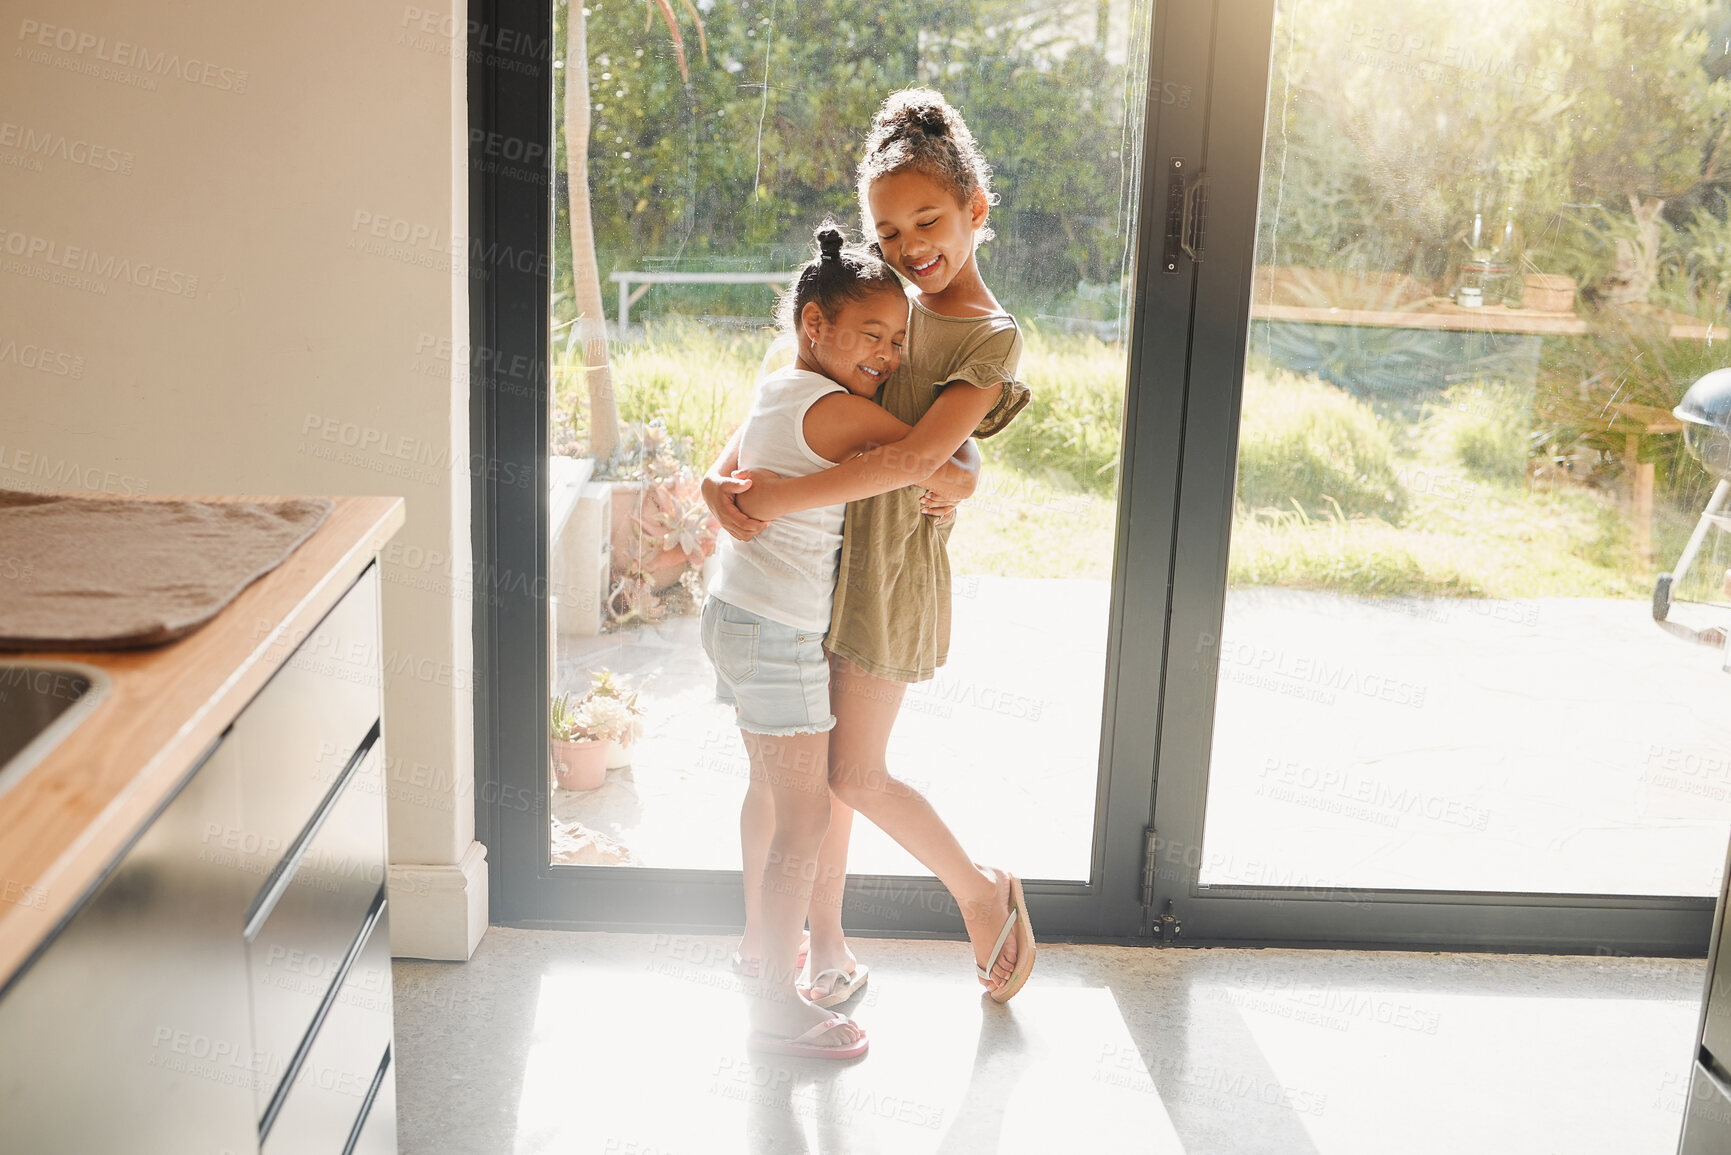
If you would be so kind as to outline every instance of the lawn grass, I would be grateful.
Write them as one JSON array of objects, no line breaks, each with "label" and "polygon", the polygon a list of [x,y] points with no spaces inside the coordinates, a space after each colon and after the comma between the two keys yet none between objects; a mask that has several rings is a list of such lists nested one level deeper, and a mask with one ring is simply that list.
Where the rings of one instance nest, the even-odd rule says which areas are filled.
[{"label": "lawn grass", "polygon": [[[749,330],[715,328],[686,320],[650,325],[644,338],[611,344],[609,351],[616,404],[621,423],[641,423],[660,416],[675,436],[691,438],[691,460],[701,468],[714,459],[747,413],[760,364],[775,335],[771,329]],[[554,377],[555,415],[570,419],[570,427],[581,440],[587,437],[587,402],[580,350],[573,350],[556,357]]]},{"label": "lawn grass", "polygon": [[[1673,564],[1699,511],[1657,503],[1653,565],[1638,559],[1620,493],[1561,481],[1550,487],[1531,485],[1517,467],[1522,447],[1510,424],[1526,411],[1527,399],[1496,387],[1455,388],[1428,407],[1415,424],[1385,423],[1390,457],[1366,472],[1365,484],[1394,494],[1395,518],[1352,516],[1315,500],[1277,505],[1266,461],[1253,491],[1264,504],[1238,508],[1227,569],[1229,585],[1330,590],[1358,595],[1502,598],[1650,596],[1654,573]],[[1103,579],[1111,577],[1125,358],[1122,346],[1026,326],[1023,372],[1034,399],[1005,432],[979,443],[986,466],[979,495],[963,505],[949,546],[955,573],[1018,577]],[[694,463],[711,461],[745,413],[771,330],[730,330],[677,322],[649,325],[645,337],[613,347],[615,390],[623,421],[644,421],[660,415],[676,435],[690,436]],[[566,365],[555,374],[556,400],[564,411],[582,396],[581,370]],[[1328,437],[1263,429],[1267,445],[1328,445]],[[1341,422],[1353,424],[1356,451],[1364,452],[1363,408],[1337,403]],[[1312,422],[1315,407],[1273,406],[1259,420],[1288,412]],[[1298,379],[1251,381],[1251,398]],[[1302,380],[1306,395],[1334,387]]]},{"label": "lawn grass", "polygon": [[1029,475],[1003,465],[986,450],[982,442],[984,465],[979,490],[958,508],[957,523],[948,542],[953,573],[1029,578],[1110,579],[1115,541],[1116,499],[1084,490],[1055,474]]}]

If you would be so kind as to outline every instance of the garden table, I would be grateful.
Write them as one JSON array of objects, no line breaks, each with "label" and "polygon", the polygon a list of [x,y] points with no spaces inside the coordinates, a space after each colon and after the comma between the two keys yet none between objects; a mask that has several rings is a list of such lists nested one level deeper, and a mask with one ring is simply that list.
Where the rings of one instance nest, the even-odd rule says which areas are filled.
[{"label": "garden table", "polygon": [[[1444,297],[1400,298],[1401,285],[1392,283],[1381,290],[1389,295],[1389,306],[1364,308],[1257,301],[1251,307],[1252,320],[1300,324],[1505,334],[1535,338],[1529,352],[1535,370],[1538,339],[1554,336],[1583,336],[1591,331],[1587,321],[1573,312],[1558,312],[1490,305],[1465,308]],[[1646,434],[1670,434],[1682,431],[1682,423],[1667,409],[1630,403],[1614,403],[1613,428],[1625,436],[1624,458],[1630,475],[1629,511],[1637,549],[1643,561],[1652,561],[1652,527],[1655,465],[1638,461],[1639,439]],[[1707,321],[1647,304],[1622,305],[1622,311],[1663,326],[1666,337],[1672,340],[1710,340],[1727,332]],[[1258,269],[1267,288],[1258,296],[1290,295],[1295,273],[1311,277],[1311,293],[1346,290],[1352,296],[1351,283],[1326,281],[1313,271]]]},{"label": "garden table", "polygon": [[1631,517],[1638,554],[1646,562],[1652,562],[1651,533],[1655,477],[1655,465],[1651,462],[1639,462],[1639,439],[1646,434],[1670,434],[1682,432],[1683,424],[1671,411],[1663,408],[1632,403],[1614,403],[1611,407],[1616,415],[1612,423],[1624,433],[1625,441],[1624,459],[1628,469],[1631,482],[1630,495]]},{"label": "garden table", "polygon": [[618,328],[621,335],[627,331],[629,324],[629,309],[653,284],[743,284],[762,283],[774,285],[786,285],[792,278],[792,272],[671,272],[615,271],[608,278],[619,286]]}]

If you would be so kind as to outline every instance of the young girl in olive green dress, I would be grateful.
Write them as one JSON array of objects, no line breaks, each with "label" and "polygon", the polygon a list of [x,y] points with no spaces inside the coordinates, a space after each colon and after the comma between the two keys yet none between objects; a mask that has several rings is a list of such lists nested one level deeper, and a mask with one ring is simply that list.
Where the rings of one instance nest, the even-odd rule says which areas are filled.
[{"label": "young girl in olive green dress", "polygon": [[[954,520],[954,504],[917,486],[953,456],[979,464],[968,438],[999,432],[1028,401],[1028,389],[1016,379],[1022,344],[1017,326],[984,284],[975,259],[975,244],[988,236],[991,171],[959,113],[935,91],[917,88],[889,96],[874,119],[859,170],[858,186],[867,239],[875,239],[885,261],[909,283],[912,312],[902,366],[885,384],[878,399],[891,414],[914,427],[906,438],[798,480],[739,473],[731,445],[704,483],[706,497],[729,533],[748,539],[770,520],[796,510],[848,501],[828,648],[832,654],[830,780],[834,801],[811,907],[808,998],[821,1007],[835,1006],[860,990],[868,972],[847,947],[840,923],[851,812],[862,812],[935,874],[957,900],[974,951],[979,979],[994,1000],[1006,1001],[1023,986],[1033,965],[1035,945],[1019,879],[1006,870],[974,863],[926,799],[887,769],[887,744],[908,683],[931,679],[946,659],[950,632],[950,574],[946,545]],[[753,828],[768,828],[761,816],[742,815],[749,845]],[[762,866],[747,849],[747,890]],[[757,948],[747,941],[740,952],[751,959]]]}]

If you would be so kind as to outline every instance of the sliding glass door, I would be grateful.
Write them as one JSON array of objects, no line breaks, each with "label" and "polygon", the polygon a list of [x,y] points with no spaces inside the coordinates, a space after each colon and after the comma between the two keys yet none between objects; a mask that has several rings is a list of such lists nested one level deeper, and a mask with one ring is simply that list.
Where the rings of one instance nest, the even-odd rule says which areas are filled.
[{"label": "sliding glass door", "polygon": [[[852,155],[875,103],[896,86],[933,83],[961,106],[997,169],[996,238],[980,251],[983,274],[1023,325],[1034,403],[1005,435],[982,443],[987,472],[953,535],[955,628],[950,665],[909,692],[890,752],[894,768],[928,792],[974,854],[1030,876],[1035,920],[1048,933],[1158,940],[1691,953],[1704,944],[1731,817],[1731,729],[1719,707],[1731,606],[1717,409],[1678,403],[1723,349],[1731,96],[1720,7],[1234,0],[1170,11],[1136,2],[910,8],[903,18],[854,4],[672,6],[644,30],[641,10],[500,3],[477,20],[539,30],[542,55],[478,69],[475,139],[547,158],[542,183],[478,177],[477,229],[546,259],[488,273],[477,317],[477,347],[492,349],[477,390],[479,575],[485,576],[481,818],[501,921],[587,926],[725,926],[738,920],[737,809],[747,781],[742,748],[696,640],[695,617],[718,531],[695,499],[695,479],[740,419],[756,373],[778,357],[769,305],[825,213],[853,226]],[[893,934],[956,930],[937,884],[863,822],[856,834],[849,925]],[[549,749],[549,705],[605,698],[619,686],[633,715],[612,767],[585,781]]]},{"label": "sliding glass door", "polygon": [[[1217,940],[1341,941],[1577,950],[1694,951],[1704,944],[1731,823],[1731,681],[1722,668],[1728,582],[1721,524],[1701,517],[1718,481],[1708,429],[1671,413],[1695,379],[1724,363],[1727,109],[1724,6],[1425,4],[1364,0],[1279,0],[1269,54],[1268,5],[1223,3],[1210,104],[1208,253],[1199,267],[1159,794],[1159,894],[1190,937]],[[1698,523],[1704,539],[1688,571],[1663,580]],[[1240,82],[1271,59],[1268,89]]]},{"label": "sliding glass door", "polygon": [[[1159,352],[1183,342],[1183,304],[1146,264],[1161,251],[1143,165],[1150,136],[1201,114],[1192,83],[1150,78],[1148,60],[1162,29],[1147,0],[891,7],[829,0],[794,6],[753,3],[655,7],[646,29],[641,5],[553,5],[544,33],[551,70],[532,106],[519,74],[491,78],[506,89],[476,133],[481,141],[547,134],[542,277],[485,288],[497,305],[541,310],[536,409],[500,395],[487,422],[525,484],[484,493],[499,511],[494,570],[539,574],[546,598],[493,607],[492,656],[509,672],[489,686],[501,796],[532,803],[489,807],[496,917],[589,925],[725,925],[739,919],[739,811],[749,772],[736,724],[698,640],[698,610],[713,575],[720,528],[703,506],[697,481],[745,415],[757,376],[790,356],[771,320],[777,293],[809,255],[813,228],[828,216],[860,231],[853,165],[876,105],[903,86],[937,86],[963,113],[994,168],[993,236],[978,252],[982,275],[1021,326],[1033,402],[1002,435],[981,441],[983,479],[951,532],[953,626],[949,660],[931,680],[910,685],[889,750],[892,770],[928,795],[972,855],[1023,875],[1043,930],[1133,936],[1142,920],[1141,859],[1152,787],[1153,725],[1141,705],[1158,695],[1158,666],[1143,659],[1164,615],[1164,591],[1141,580],[1166,566],[1171,512],[1127,493],[1171,491],[1178,427],[1150,419],[1155,396],[1177,397],[1182,371]],[[849,926],[908,933],[959,927],[935,882],[908,854],[862,820],[854,829]],[[546,739],[553,712],[614,733],[606,763],[584,766],[595,751]]]}]

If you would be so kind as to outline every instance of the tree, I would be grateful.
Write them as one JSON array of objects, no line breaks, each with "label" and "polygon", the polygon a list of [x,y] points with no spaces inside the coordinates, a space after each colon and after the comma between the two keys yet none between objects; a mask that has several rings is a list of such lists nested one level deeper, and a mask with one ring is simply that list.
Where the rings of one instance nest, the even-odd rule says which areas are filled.
[{"label": "tree", "polygon": [[1567,7],[1475,0],[1389,12],[1382,0],[1321,0],[1284,13],[1277,33],[1264,188],[1279,191],[1280,214],[1262,221],[1262,247],[1282,264],[1362,268],[1438,276],[1447,262],[1447,251],[1477,212],[1492,229],[1514,205],[1537,271],[1572,273],[1612,303],[1642,302],[1657,281],[1667,204],[1730,178],[1731,80],[1706,68],[1709,23],[1724,4],[1695,0],[1639,5],[1602,0],[1581,0]]},{"label": "tree", "polygon": [[[577,337],[582,341],[585,382],[589,404],[590,454],[602,463],[612,457],[619,445],[619,426],[608,352],[604,307],[596,252],[589,169],[591,130],[591,93],[587,33],[587,11],[582,0],[567,0],[564,120],[568,210],[571,244],[573,289],[577,311]],[[675,50],[681,77],[689,84],[689,71],[682,34],[669,0],[648,0],[648,18],[660,14]],[[703,22],[689,0],[680,0],[696,24],[703,53],[707,55]]]},{"label": "tree", "polygon": [[[886,94],[917,83],[936,86],[961,108],[995,168],[1003,201],[994,212],[995,240],[986,256],[990,284],[1019,303],[1072,293],[1078,279],[1116,281],[1122,270],[1124,191],[1133,181],[1141,111],[1141,45],[1110,36],[1110,58],[1097,45],[1101,7],[1097,0],[971,0],[963,4],[933,4],[926,0],[833,0],[798,5],[781,0],[736,0],[704,8],[712,67],[693,71],[688,102],[675,99],[681,81],[665,38],[643,44],[637,8],[592,7],[588,33],[596,97],[591,173],[598,247],[620,264],[675,258],[694,269],[792,267],[808,255],[812,227],[827,214],[851,225],[859,219],[852,174],[872,116]],[[760,290],[691,292],[723,311],[768,313]],[[1109,0],[1114,26],[1136,30],[1140,1]],[[1171,82],[1169,100],[1202,98]]]}]

